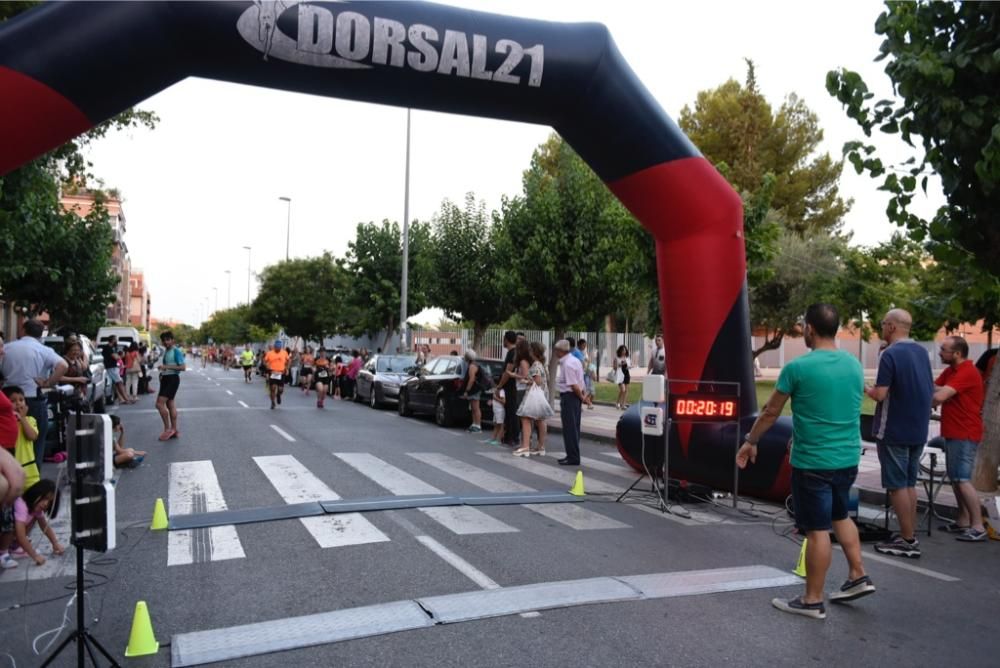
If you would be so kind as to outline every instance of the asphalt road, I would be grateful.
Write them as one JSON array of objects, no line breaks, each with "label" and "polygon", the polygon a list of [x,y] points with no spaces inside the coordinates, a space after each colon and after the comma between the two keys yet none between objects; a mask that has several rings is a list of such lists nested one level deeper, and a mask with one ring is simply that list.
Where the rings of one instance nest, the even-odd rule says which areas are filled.
[{"label": "asphalt road", "polygon": [[[163,444],[155,440],[162,427],[149,398],[117,410],[127,428],[128,445],[150,451],[142,467],[124,472],[117,485],[119,548],[105,555],[91,555],[90,631],[121,661],[136,601],[146,600],[161,649],[157,655],[127,661],[135,666],[170,666],[170,639],[178,634],[439,595],[576,579],[760,565],[788,571],[795,565],[799,546],[778,534],[788,525],[764,506],[759,517],[691,505],[695,519],[685,520],[614,501],[614,491],[627,487],[629,475],[608,445],[584,442],[584,472],[589,494],[584,503],[558,509],[512,506],[371,512],[360,516],[285,520],[184,533],[147,531],[155,500],[162,497],[173,512],[275,506],[317,498],[356,498],[403,494],[566,489],[573,474],[555,463],[562,437],[549,437],[549,457],[522,460],[480,442],[485,437],[357,404],[328,400],[324,411],[296,390],[289,390],[281,408],[270,411],[262,380],[245,386],[240,372],[214,368],[185,372],[179,394],[181,438]],[[966,545],[937,533],[922,542],[925,556],[918,561],[868,558],[866,564],[879,592],[850,606],[829,606],[825,622],[791,616],[771,608],[770,598],[798,594],[797,586],[577,606],[450,624],[237,659],[221,665],[246,666],[666,666],[799,666],[812,663],[995,666],[1000,662],[1000,631],[996,619],[1000,547],[995,543]],[[41,665],[31,640],[62,622],[71,583],[72,552],[39,570],[22,560],[19,568],[0,574],[0,667],[11,654],[19,667]],[[836,553],[827,589],[843,581],[847,567]],[[69,652],[53,665],[76,665]]]}]

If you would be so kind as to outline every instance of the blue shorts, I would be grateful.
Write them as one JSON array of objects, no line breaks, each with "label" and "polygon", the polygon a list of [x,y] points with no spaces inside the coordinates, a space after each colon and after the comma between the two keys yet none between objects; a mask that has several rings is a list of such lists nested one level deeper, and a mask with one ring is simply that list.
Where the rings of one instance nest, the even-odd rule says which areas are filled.
[{"label": "blue shorts", "polygon": [[924,448],[924,444],[897,444],[877,441],[877,453],[881,468],[881,480],[883,488],[890,491],[907,488],[915,487],[917,482],[920,459]]},{"label": "blue shorts", "polygon": [[471,401],[480,401],[481,397],[481,390],[476,390],[478,391],[471,392],[467,394],[466,398]]},{"label": "blue shorts", "polygon": [[113,384],[118,384],[122,382],[121,376],[117,368],[107,368],[106,370],[109,378]]},{"label": "blue shorts", "polygon": [[847,519],[849,513],[850,491],[857,475],[857,466],[842,469],[826,470],[792,468],[792,494],[796,527],[801,531],[824,531],[832,528],[832,522]]},{"label": "blue shorts", "polygon": [[944,448],[946,455],[946,468],[949,481],[954,483],[971,481],[976,457],[976,452],[978,444],[974,441],[955,439],[944,439]]}]

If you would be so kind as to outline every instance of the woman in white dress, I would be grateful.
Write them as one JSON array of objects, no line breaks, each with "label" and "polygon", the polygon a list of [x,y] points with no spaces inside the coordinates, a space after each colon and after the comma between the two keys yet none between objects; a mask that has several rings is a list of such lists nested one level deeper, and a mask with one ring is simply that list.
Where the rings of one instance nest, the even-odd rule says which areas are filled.
[{"label": "woman in white dress", "polygon": [[[522,447],[512,453],[517,456],[545,455],[545,440],[547,432],[546,419],[555,414],[549,403],[547,374],[545,368],[546,350],[540,342],[531,342],[530,347],[530,356],[531,364],[527,368],[524,375],[528,388],[517,412],[521,420]],[[537,432],[537,449],[530,448],[532,422]],[[519,359],[519,374],[523,368],[521,364],[527,365],[527,360]],[[518,352],[520,357],[521,350],[519,345]]]},{"label": "woman in white dress", "polygon": [[630,360],[628,347],[624,345],[620,345],[616,351],[615,374],[615,381],[618,386],[619,391],[616,406],[620,410],[625,410],[628,406],[627,401],[628,387],[630,383],[630,369],[632,365]]}]

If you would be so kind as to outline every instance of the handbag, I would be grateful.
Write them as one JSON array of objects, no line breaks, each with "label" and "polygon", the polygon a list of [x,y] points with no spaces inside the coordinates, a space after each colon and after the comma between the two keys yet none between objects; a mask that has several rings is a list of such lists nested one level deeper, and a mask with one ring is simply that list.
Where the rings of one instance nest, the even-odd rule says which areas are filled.
[{"label": "handbag", "polygon": [[616,383],[616,377],[617,373],[615,368],[610,369],[606,375],[607,382],[612,383]]}]

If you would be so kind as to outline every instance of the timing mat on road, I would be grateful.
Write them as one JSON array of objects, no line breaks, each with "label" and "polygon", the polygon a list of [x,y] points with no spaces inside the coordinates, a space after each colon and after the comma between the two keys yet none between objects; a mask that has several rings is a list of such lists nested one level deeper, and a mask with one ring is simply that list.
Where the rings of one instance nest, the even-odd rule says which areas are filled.
[{"label": "timing mat on road", "polygon": [[419,495],[385,496],[350,500],[346,499],[288,504],[280,506],[179,515],[169,519],[169,530],[186,530],[316,516],[327,514],[351,513],[447,506],[472,506],[562,503],[574,503],[583,501],[584,497],[558,491],[542,492],[484,493],[457,495]]},{"label": "timing mat on road", "polygon": [[550,582],[405,600],[218,629],[173,635],[171,642],[171,667],[178,668],[392,633],[542,610],[601,603],[623,602],[779,587],[801,584],[800,578],[772,567],[754,565],[739,567]]}]

